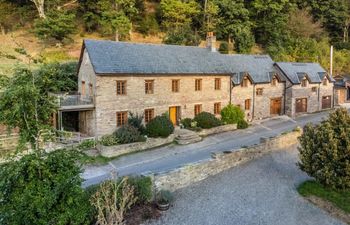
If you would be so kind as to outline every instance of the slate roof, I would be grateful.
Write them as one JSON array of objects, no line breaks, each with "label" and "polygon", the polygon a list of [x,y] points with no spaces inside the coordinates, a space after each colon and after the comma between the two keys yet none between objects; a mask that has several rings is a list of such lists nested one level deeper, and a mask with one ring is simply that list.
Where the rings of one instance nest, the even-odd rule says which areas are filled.
[{"label": "slate roof", "polygon": [[[151,75],[160,74],[180,74],[184,75],[188,74],[227,75],[231,76],[234,84],[240,84],[245,74],[248,74],[254,83],[269,83],[276,72],[273,60],[267,55],[226,55],[211,51],[205,48],[184,46],[168,45],[139,44],[124,42],[93,40],[84,40],[84,45],[88,53],[95,72],[98,75],[133,74],[147,74]],[[284,76],[279,77],[284,81]]]},{"label": "slate roof", "polygon": [[220,53],[212,52],[205,48],[183,46],[167,45],[139,44],[123,42],[89,40],[85,40],[84,43],[96,74],[181,74],[227,74],[228,69],[224,61],[220,60]]},{"label": "slate roof", "polygon": [[332,82],[336,81],[331,77],[329,77],[327,73],[318,63],[297,63],[281,62],[276,63],[276,64],[288,78],[293,84],[300,84],[302,79],[307,78],[312,83],[321,83],[325,76],[328,76],[331,82]]},{"label": "slate roof", "polygon": [[[245,75],[248,74],[251,79],[252,79],[253,83],[269,83],[277,72],[274,67],[274,63],[270,56],[266,55],[245,55],[235,54],[233,55],[222,55],[228,66],[232,75],[232,80],[234,84],[240,84]],[[284,75],[278,77],[283,81],[285,81]]]},{"label": "slate roof", "polygon": [[335,84],[335,86],[340,88],[344,88],[346,87],[346,83],[350,83],[350,75],[343,75],[341,76],[336,77],[334,78],[335,80],[334,86]]}]

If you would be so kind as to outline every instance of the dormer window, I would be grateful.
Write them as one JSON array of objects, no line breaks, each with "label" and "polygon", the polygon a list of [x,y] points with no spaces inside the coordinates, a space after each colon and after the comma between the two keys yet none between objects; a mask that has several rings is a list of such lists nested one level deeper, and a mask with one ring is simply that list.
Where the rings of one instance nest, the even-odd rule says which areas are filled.
[{"label": "dormer window", "polygon": [[274,86],[276,86],[278,82],[278,80],[276,76],[275,75],[272,79],[271,85]]},{"label": "dormer window", "polygon": [[326,86],[328,85],[328,80],[326,76],[323,80],[323,85]]},{"label": "dormer window", "polygon": [[303,87],[307,87],[308,82],[306,78],[304,78],[301,83],[302,88]]},{"label": "dormer window", "polygon": [[248,86],[250,82],[251,81],[247,78],[249,77],[244,77],[242,83],[241,82],[241,87],[248,87]]}]

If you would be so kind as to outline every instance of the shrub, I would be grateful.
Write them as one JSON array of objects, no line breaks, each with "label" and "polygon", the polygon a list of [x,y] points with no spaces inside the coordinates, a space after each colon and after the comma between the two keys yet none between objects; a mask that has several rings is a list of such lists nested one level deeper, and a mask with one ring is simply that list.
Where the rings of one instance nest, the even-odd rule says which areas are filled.
[{"label": "shrub", "polygon": [[85,140],[80,143],[77,147],[78,150],[85,150],[94,149],[96,146],[96,141],[94,140],[88,139],[90,140]]},{"label": "shrub", "polygon": [[174,131],[174,127],[172,123],[167,116],[157,116],[151,120],[146,126],[146,131],[149,137],[168,137]]},{"label": "shrub", "polygon": [[128,119],[128,123],[129,125],[134,127],[137,128],[140,133],[143,134],[145,133],[145,128],[142,122],[143,122],[143,118],[145,118],[141,115],[135,114],[131,112],[130,111]]},{"label": "shrub", "polygon": [[119,143],[117,138],[113,135],[104,135],[104,137],[103,135],[99,141],[99,143],[103,145],[104,146],[111,146],[118,145]]},{"label": "shrub", "polygon": [[221,121],[212,114],[207,112],[202,112],[195,116],[194,120],[197,122],[197,126],[201,128],[206,129],[219,126],[222,125]]},{"label": "shrub", "polygon": [[120,144],[125,144],[129,143],[140,142],[145,141],[145,137],[142,136],[138,130],[138,129],[132,126],[128,125],[124,125],[115,131],[113,135],[117,139]]},{"label": "shrub", "polygon": [[245,117],[244,113],[239,106],[235,106],[231,104],[229,104],[221,110],[221,120],[226,124],[236,124],[240,121],[244,120],[244,116]]},{"label": "shrub", "polygon": [[18,160],[1,165],[0,172],[0,215],[1,224],[36,224],[90,224],[89,217],[91,214],[91,205],[89,204],[88,197],[81,187],[82,179],[80,176],[81,168],[77,162],[80,158],[78,151],[68,150],[58,150],[51,153],[32,154],[26,155]]},{"label": "shrub", "polygon": [[106,225],[113,224],[119,225],[124,224],[124,217],[126,212],[134,205],[137,200],[134,193],[134,187],[128,183],[128,179],[129,178],[125,177],[118,182],[111,180],[106,181],[101,184],[94,195],[91,198],[91,202],[95,209],[97,213],[96,220],[96,224]]},{"label": "shrub", "polygon": [[249,124],[244,120],[240,120],[237,124],[237,128],[240,129],[244,129],[248,128]]},{"label": "shrub", "polygon": [[137,203],[142,204],[150,202],[152,199],[152,181],[150,177],[142,176],[138,176],[136,177],[130,177],[128,180],[129,184],[134,187],[135,191],[135,195],[137,198]]},{"label": "shrub", "polygon": [[184,127],[185,128],[191,128],[191,123],[194,121],[190,118],[184,118],[186,119],[182,119],[181,122],[181,123]]},{"label": "shrub", "polygon": [[349,152],[350,134],[350,117],[346,109],[339,109],[330,114],[329,118],[318,125],[309,124],[304,128],[304,132],[299,139],[300,143],[299,151],[300,153],[300,162],[298,163],[301,170],[302,170],[312,177],[318,182],[325,186],[340,189],[350,189],[350,156]]},{"label": "shrub", "polygon": [[228,54],[229,50],[229,46],[228,42],[221,42],[219,47],[218,51],[223,54]]},{"label": "shrub", "polygon": [[160,190],[157,194],[156,199],[158,203],[165,204],[170,203],[172,202],[174,198],[172,193],[170,191],[166,190]]}]

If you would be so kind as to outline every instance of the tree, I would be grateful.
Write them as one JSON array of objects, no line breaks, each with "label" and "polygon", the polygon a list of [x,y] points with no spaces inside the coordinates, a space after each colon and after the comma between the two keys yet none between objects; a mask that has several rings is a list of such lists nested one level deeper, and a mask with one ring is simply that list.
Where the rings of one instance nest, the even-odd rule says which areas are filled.
[{"label": "tree", "polygon": [[285,38],[286,34],[286,26],[288,18],[288,14],[291,9],[296,6],[289,0],[252,0],[249,5],[250,12],[252,13],[252,17],[254,20],[254,29],[255,35],[257,42],[264,45],[273,44]]},{"label": "tree", "polygon": [[350,116],[346,109],[337,109],[335,112],[331,113],[328,119],[324,121],[319,125],[314,126],[310,124],[305,127],[303,135],[299,138],[300,142],[299,153],[300,151],[300,157],[299,168],[325,186],[340,189],[350,189]]},{"label": "tree", "polygon": [[73,34],[75,31],[76,26],[74,21],[75,17],[76,16],[72,13],[66,12],[56,11],[46,15],[48,16],[44,19],[37,19],[34,24],[35,28],[34,33],[35,31],[35,33],[39,39],[47,41],[53,39],[57,41],[61,42],[65,39],[69,38],[69,35]]},{"label": "tree", "polygon": [[217,29],[219,36],[228,40],[228,45],[229,47],[234,40],[236,50],[239,52],[248,52],[254,43],[254,38],[251,32],[252,25],[253,25],[250,19],[250,13],[248,9],[244,6],[244,0],[233,0],[235,1],[227,0],[217,0],[216,3],[219,9],[218,16],[220,18],[218,24]]},{"label": "tree", "polygon": [[97,3],[101,11],[101,19],[100,23],[105,34],[110,34],[115,33],[115,39],[117,42],[120,38],[124,38],[128,36],[132,28],[131,17],[138,12],[135,6],[135,0],[102,0]]},{"label": "tree", "polygon": [[32,1],[34,3],[36,8],[38,12],[39,17],[44,19],[46,18],[45,11],[45,0],[29,0]]},{"label": "tree", "polygon": [[308,1],[299,2],[299,7],[304,7],[306,6],[311,8],[311,12],[315,19],[321,22],[329,33],[331,38],[333,42],[341,41],[345,35],[346,38],[347,34],[349,25],[349,2],[345,0],[325,0],[321,1],[315,0],[306,0]]},{"label": "tree", "polygon": [[15,15],[14,8],[15,7],[13,4],[0,0],[0,33],[4,35],[6,34],[6,29],[10,28],[14,19]]},{"label": "tree", "polygon": [[289,17],[287,25],[287,27],[290,32],[294,37],[303,38],[318,38],[319,40],[320,36],[324,33],[322,26],[322,25],[319,21],[315,21],[313,17],[307,9],[296,9],[298,10],[294,10],[289,13]]},{"label": "tree", "polygon": [[167,30],[174,29],[178,29],[186,26],[191,25],[193,18],[199,14],[199,4],[193,0],[186,1],[178,0],[161,0],[160,5],[163,21],[163,25]]},{"label": "tree", "polygon": [[204,0],[204,4],[203,8],[204,8],[203,12],[204,16],[203,15],[204,20],[203,22],[204,30],[207,32],[211,32],[215,30],[216,30],[217,23],[219,22],[218,14],[219,12],[219,8],[215,1],[216,0]]},{"label": "tree", "polygon": [[36,225],[59,224],[91,224],[92,207],[89,203],[89,197],[81,187],[82,183],[81,172],[81,165],[79,162],[80,157],[79,153],[73,150],[58,150],[51,153],[32,154],[26,155],[18,160],[14,160],[0,166],[0,219],[2,224],[22,225],[20,224]]}]

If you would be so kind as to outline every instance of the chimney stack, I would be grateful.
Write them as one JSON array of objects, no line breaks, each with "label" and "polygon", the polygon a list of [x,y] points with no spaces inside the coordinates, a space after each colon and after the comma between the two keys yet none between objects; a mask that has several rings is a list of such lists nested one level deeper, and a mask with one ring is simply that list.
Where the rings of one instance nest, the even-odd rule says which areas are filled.
[{"label": "chimney stack", "polygon": [[207,47],[211,52],[216,52],[216,35],[215,37],[213,32],[208,32],[207,35],[207,40],[206,38],[207,44],[206,48]]}]

